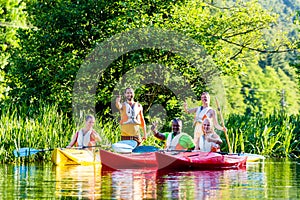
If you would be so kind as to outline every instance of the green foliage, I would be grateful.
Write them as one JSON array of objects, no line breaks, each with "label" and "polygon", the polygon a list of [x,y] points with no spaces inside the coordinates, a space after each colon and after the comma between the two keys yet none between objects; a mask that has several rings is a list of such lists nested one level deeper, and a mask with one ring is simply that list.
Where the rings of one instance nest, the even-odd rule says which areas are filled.
[{"label": "green foliage", "polygon": [[245,112],[246,108],[246,104],[244,102],[244,98],[242,94],[241,93],[241,88],[243,88],[241,81],[238,76],[225,76],[224,75],[223,80],[224,87],[226,91],[226,105],[224,110],[225,112],[223,113],[239,114]]},{"label": "green foliage", "polygon": [[[276,113],[269,115],[265,117],[261,117],[260,115],[255,116],[243,115],[245,116],[237,115],[230,115],[228,122],[226,123],[226,127],[228,127],[228,133],[234,152],[243,152],[260,154],[267,155],[273,157],[286,157],[288,156],[294,158],[298,156],[300,152],[299,145],[299,135],[300,129],[297,120],[299,120],[299,115],[294,115],[290,116],[280,113]],[[223,147],[222,151],[223,150],[227,151],[227,147]]]},{"label": "green foliage", "polygon": [[[169,28],[175,27],[189,36],[196,39],[214,58],[216,65],[219,66],[223,73],[230,75],[239,71],[239,67],[244,65],[242,58],[248,52],[247,48],[258,49],[263,48],[264,42],[262,37],[263,33],[260,29],[269,28],[270,24],[274,23],[276,19],[272,14],[262,8],[256,1],[252,1],[245,3],[241,1],[237,1],[234,3],[222,0],[220,4],[213,5],[200,1],[187,1],[182,5],[181,3],[174,8],[174,12]],[[176,23],[177,20],[181,23]],[[226,5],[227,3],[232,5]]]},{"label": "green foliage", "polygon": [[[1,111],[1,116],[0,129],[2,133],[0,136],[0,157],[1,163],[14,162],[22,162],[42,160],[51,160],[51,151],[43,153],[39,153],[26,158],[21,157],[16,160],[13,155],[13,150],[25,147],[37,149],[41,149],[62,148],[68,145],[74,133],[82,127],[84,126],[84,122],[76,127],[75,123],[67,115],[60,111],[57,105],[48,105],[40,103],[39,109],[32,112],[25,112],[29,108],[25,105],[20,107],[16,106],[6,106]],[[99,134],[102,139],[102,144],[107,145],[118,141],[119,136],[118,125],[113,121],[105,121],[98,117],[96,121],[95,129]]]},{"label": "green foliage", "polygon": [[[293,66],[294,67],[295,67],[297,74],[298,86],[300,86],[300,64],[299,59],[300,61],[300,57],[298,54],[297,60],[296,64],[294,61]],[[298,25],[300,25],[300,11],[298,11],[296,17],[295,23]],[[297,48],[299,51],[300,47],[300,43],[299,42]],[[300,34],[300,29],[298,29],[298,33],[299,31],[298,35],[300,35],[299,32]]]},{"label": "green foliage", "polygon": [[[169,0],[143,1],[139,0],[101,1],[96,0],[80,1],[61,0],[45,1],[26,1],[26,12],[20,13],[24,8],[24,4],[17,1],[0,1],[4,8],[1,12],[1,28],[0,36],[3,40],[1,58],[5,66],[5,79],[0,76],[0,100],[7,83],[9,90],[9,97],[4,105],[10,104],[16,105],[13,111],[17,117],[11,119],[4,115],[3,119],[16,120],[11,126],[16,127],[21,124],[27,129],[38,127],[37,122],[28,119],[41,118],[40,101],[48,105],[57,105],[53,116],[66,118],[71,115],[74,82],[79,69],[94,48],[121,33],[139,28],[151,27],[163,30],[171,30],[191,38],[205,50],[205,55],[194,52],[189,56],[196,59],[192,63],[182,56],[168,50],[156,48],[145,48],[125,53],[117,58],[105,71],[96,88],[97,93],[96,97],[91,98],[91,102],[96,101],[96,112],[101,116],[102,126],[99,131],[107,136],[107,142],[116,141],[119,133],[116,132],[117,122],[113,120],[111,106],[116,94],[122,94],[125,87],[132,86],[136,91],[136,99],[143,105],[146,118],[148,123],[160,118],[166,118],[161,123],[163,129],[169,129],[168,123],[171,118],[180,117],[191,124],[191,116],[181,116],[182,100],[181,92],[187,90],[183,85],[189,85],[191,101],[197,100],[202,91],[214,89],[217,96],[220,89],[213,86],[211,78],[215,76],[224,75],[224,83],[227,101],[222,102],[227,114],[250,114],[258,118],[267,117],[274,111],[283,111],[289,114],[299,114],[299,89],[294,82],[299,75],[288,65],[288,61],[296,58],[291,54],[268,54],[258,55],[257,52],[267,52],[291,45],[287,37],[290,32],[281,30],[283,23],[274,30],[277,20],[284,18],[279,13],[292,10],[298,5],[285,2],[288,10],[278,5],[276,9],[283,9],[275,14],[262,7],[269,8],[271,4],[282,5],[277,1],[260,2],[256,1],[216,1],[184,0],[177,1]],[[286,141],[282,138],[284,134],[277,136],[281,143],[277,143],[270,135],[285,131],[271,126],[253,126],[253,138],[242,137],[246,130],[238,129],[231,130],[235,148],[262,152],[261,146],[271,146],[265,153],[286,152],[298,148],[298,143],[289,143],[299,129],[293,120],[293,126],[289,126]],[[19,28],[17,36],[15,27],[2,26],[8,22],[18,22],[17,17],[26,15],[30,29]],[[65,145],[65,138],[54,134],[50,139],[61,141],[55,145]],[[20,139],[25,139],[25,135],[31,131],[18,132]],[[144,83],[141,81],[157,79],[160,83]],[[43,149],[49,140],[45,140],[39,143]],[[68,135],[75,130],[74,125],[70,125]],[[59,122],[55,129],[60,130],[63,122]],[[1,153],[5,154],[7,146],[1,147]],[[33,144],[28,141],[17,145],[26,145]],[[3,138],[5,146],[10,144]],[[187,133],[192,131],[189,124]],[[281,105],[283,99],[286,106]],[[158,106],[156,112],[153,106]],[[159,71],[152,71],[153,67]],[[158,45],[163,46],[165,41]],[[4,106],[2,110],[8,110]],[[12,138],[12,132],[8,134]],[[258,144],[259,150],[255,149]],[[297,117],[292,119],[298,121]],[[242,119],[237,121],[252,119]]]},{"label": "green foliage", "polygon": [[19,38],[21,39],[20,45],[21,49],[15,50],[12,60],[12,65],[8,75],[11,80],[10,85],[12,89],[10,93],[12,100],[16,102],[21,101],[35,106],[40,100],[52,103],[58,103],[60,108],[66,112],[70,112],[71,98],[72,90],[77,71],[86,55],[98,40],[102,40],[105,35],[105,27],[103,24],[107,18],[106,14],[108,5],[100,1],[77,2],[65,1],[54,1],[48,2],[32,1],[28,1],[27,4],[28,19],[35,28],[28,30],[20,30]]},{"label": "green foliage", "polygon": [[5,71],[8,64],[8,59],[10,56],[10,50],[13,48],[18,48],[18,44],[19,40],[16,34],[18,28],[27,28],[25,22],[25,18],[26,14],[23,11],[25,4],[19,0],[0,0],[0,8],[1,6],[0,13],[0,100],[5,99],[7,91],[6,85],[7,81],[5,78]]},{"label": "green foliage", "polygon": [[[57,106],[50,106],[40,107],[38,115],[25,112],[28,108],[26,105],[22,107],[7,106],[2,109],[1,116],[1,121],[0,126],[2,134],[0,138],[1,143],[1,147],[3,150],[0,156],[1,158],[1,162],[8,162],[14,160],[13,154],[12,153],[14,149],[25,147],[29,147],[38,149],[41,148],[45,148],[59,147],[59,145],[66,144],[65,134],[69,135],[73,130],[72,126],[69,121],[65,114],[57,112]],[[37,155],[38,159],[42,159],[46,158],[46,154]],[[35,158],[29,158],[31,160]]]},{"label": "green foliage", "polygon": [[[33,1],[27,1],[27,7],[28,19],[34,28],[27,30],[21,30],[19,35],[21,48],[14,51],[11,61],[11,67],[8,73],[11,100],[15,103],[21,102],[35,106],[40,100],[52,103],[58,103],[59,107],[66,112],[71,112],[72,90],[77,71],[85,58],[97,44],[121,32],[143,27],[157,27],[182,33],[192,38],[203,46],[216,64],[216,70],[228,75],[235,74],[240,70],[240,66],[246,65],[242,58],[247,54],[249,48],[263,48],[262,29],[267,28],[277,19],[265,10],[256,2],[245,3],[238,1],[232,6],[221,4],[217,6],[203,1],[130,1],[111,1],[105,2],[89,0],[85,2],[61,1],[57,0],[49,2]],[[200,76],[199,69],[179,56],[162,50],[152,49],[141,49],[121,56],[105,72],[105,78],[99,80],[97,91],[97,112],[107,115],[111,104],[112,94],[116,84],[128,71],[136,69],[144,63],[162,63],[166,66],[179,71],[189,81],[196,96],[200,94],[208,83],[209,78],[205,80]],[[142,99],[137,99],[145,105],[145,109],[149,111],[148,105],[152,105],[161,101],[147,102]],[[164,99],[168,101],[174,94],[166,93]],[[173,109],[175,106],[169,106],[165,109]],[[138,79],[138,75],[132,78]],[[171,80],[166,82],[171,84]]]},{"label": "green foliage", "polygon": [[[29,114],[23,111],[28,109],[25,105],[22,107],[11,107],[7,106],[5,110],[1,110],[1,116],[0,129],[2,133],[0,137],[0,157],[1,163],[16,162],[28,162],[40,160],[51,160],[51,151],[37,154],[27,157],[15,158],[13,155],[13,150],[24,147],[28,147],[36,149],[58,148],[65,147],[70,141],[72,136],[77,130],[83,126],[83,123],[76,127],[74,122],[58,109],[57,105],[48,106],[41,103],[38,114],[34,113]],[[300,134],[299,115],[294,115],[288,116],[281,113],[276,113],[265,117],[260,116],[230,115],[226,124],[231,145],[234,152],[243,152],[261,154],[272,157],[290,157],[294,158],[300,155],[300,142],[299,140]],[[95,129],[101,136],[103,145],[110,145],[118,141],[120,137],[119,125],[117,121],[113,120],[105,120],[98,116],[96,119]],[[145,145],[152,145],[163,148],[158,140],[150,132],[150,125],[149,123],[147,140],[142,143]],[[228,147],[225,141],[222,146],[222,151],[228,152]],[[184,123],[184,129],[193,129],[188,123]],[[164,131],[171,131],[170,122]],[[220,134],[224,142],[225,138],[223,133]]]}]

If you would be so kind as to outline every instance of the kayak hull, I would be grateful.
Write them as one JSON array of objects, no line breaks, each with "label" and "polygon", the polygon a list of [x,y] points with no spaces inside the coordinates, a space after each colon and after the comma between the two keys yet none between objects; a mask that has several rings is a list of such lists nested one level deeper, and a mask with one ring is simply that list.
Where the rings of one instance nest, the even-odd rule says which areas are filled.
[{"label": "kayak hull", "polygon": [[246,168],[247,156],[231,155],[223,155],[218,153],[210,152],[154,152],[135,154],[136,153],[126,154],[120,154],[103,150],[100,150],[100,154],[102,165],[102,170],[108,170],[131,169],[151,169],[178,170],[207,170],[230,169],[235,169]]},{"label": "kayak hull", "polygon": [[158,169],[177,170],[209,170],[228,169],[232,169],[245,168],[246,166],[247,156],[231,155],[223,155],[218,153],[210,152],[176,152],[172,153],[166,152],[167,153],[161,152],[155,152],[155,155],[158,166]]},{"label": "kayak hull", "polygon": [[52,153],[52,162],[56,165],[86,165],[97,164],[101,164],[100,159],[99,152],[94,152],[89,150],[77,149],[62,149],[56,148]]},{"label": "kayak hull", "polygon": [[102,167],[102,169],[107,170],[129,169],[141,169],[156,168],[157,164],[155,158],[155,152],[143,153],[142,153],[120,154],[104,150],[100,150],[100,155]]}]

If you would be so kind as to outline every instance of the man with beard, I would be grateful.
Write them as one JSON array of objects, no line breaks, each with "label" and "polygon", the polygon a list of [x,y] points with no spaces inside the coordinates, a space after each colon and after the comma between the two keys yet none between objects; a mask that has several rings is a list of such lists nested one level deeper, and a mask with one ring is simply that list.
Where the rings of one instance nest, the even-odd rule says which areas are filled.
[{"label": "man with beard", "polygon": [[191,136],[187,134],[182,132],[182,121],[179,119],[177,118],[172,120],[172,132],[162,133],[161,134],[158,130],[157,132],[157,123],[153,123],[151,127],[151,129],[153,132],[155,137],[161,140],[165,141],[165,149],[168,150],[193,150],[195,147],[195,145]]},{"label": "man with beard", "polygon": [[140,128],[142,128],[144,134],[143,139],[144,141],[147,137],[146,132],[146,126],[143,114],[143,109],[142,105],[137,102],[134,101],[134,90],[131,88],[126,88],[125,91],[125,97],[126,99],[124,103],[120,103],[121,98],[120,94],[116,99],[116,108],[119,110],[121,117],[120,123],[121,127],[121,140],[134,140],[138,142],[139,145],[141,143],[140,134]]},{"label": "man with beard", "polygon": [[202,123],[206,118],[210,119],[213,123],[213,126],[219,130],[226,131],[227,131],[226,127],[222,127],[218,122],[217,118],[217,114],[215,110],[214,109],[210,107],[210,96],[208,92],[203,92],[201,95],[202,106],[190,109],[187,108],[187,104],[185,101],[184,106],[184,111],[190,114],[191,113],[195,113],[194,121],[193,125],[195,126],[194,131],[194,141],[196,145],[195,149],[198,150],[199,148],[199,142],[197,142],[197,139],[201,137],[202,137],[203,133],[202,128]]}]

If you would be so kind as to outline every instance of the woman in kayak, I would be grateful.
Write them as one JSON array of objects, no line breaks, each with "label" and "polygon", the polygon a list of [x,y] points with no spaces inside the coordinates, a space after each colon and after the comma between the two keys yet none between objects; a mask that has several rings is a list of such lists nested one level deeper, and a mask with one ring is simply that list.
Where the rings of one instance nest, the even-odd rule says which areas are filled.
[{"label": "woman in kayak", "polygon": [[205,152],[220,152],[220,144],[222,144],[222,141],[220,137],[217,133],[215,133],[213,125],[210,119],[207,118],[203,120],[202,127],[203,135],[195,139],[198,145],[195,146],[199,146],[200,151]]},{"label": "woman in kayak", "polygon": [[75,145],[75,146],[80,147],[88,147],[95,146],[96,142],[102,141],[101,140],[101,139],[97,132],[93,129],[93,128],[95,121],[95,117],[91,115],[87,115],[89,116],[86,116],[85,125],[85,127],[81,129],[74,134],[70,143],[66,148],[70,148]]},{"label": "woman in kayak", "polygon": [[217,114],[215,110],[211,107],[210,106],[210,96],[208,92],[203,92],[201,95],[202,106],[189,109],[186,102],[184,102],[184,111],[187,113],[192,114],[190,113],[195,113],[194,121],[193,126],[195,127],[194,130],[194,141],[196,144],[196,145],[195,149],[199,149],[198,143],[196,142],[197,138],[198,138],[203,135],[202,128],[202,123],[204,119],[208,118],[213,122],[213,126],[219,130],[226,131],[227,131],[226,127],[222,127],[218,122],[217,118]]},{"label": "woman in kayak", "polygon": [[161,133],[156,129],[157,127],[157,123],[153,123],[151,127],[151,129],[153,132],[155,137],[166,142],[165,147],[166,150],[193,150],[195,147],[195,145],[191,136],[185,133],[181,132],[182,128],[182,121],[179,119],[173,119],[172,122],[172,131],[171,133],[167,132],[168,133]]}]

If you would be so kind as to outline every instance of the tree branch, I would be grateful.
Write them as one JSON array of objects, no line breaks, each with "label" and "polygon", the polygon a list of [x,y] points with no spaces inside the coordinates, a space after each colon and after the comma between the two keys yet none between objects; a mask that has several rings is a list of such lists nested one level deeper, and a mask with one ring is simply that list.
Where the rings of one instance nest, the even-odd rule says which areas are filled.
[{"label": "tree branch", "polygon": [[[297,48],[293,49],[289,49],[279,50],[279,46],[277,50],[268,50],[256,48],[250,47],[246,45],[241,44],[234,42],[231,41],[224,38],[220,38],[220,40],[221,40],[228,43],[241,47],[247,49],[263,53],[278,53],[289,52],[297,50]],[[299,44],[299,43],[298,41],[295,45]]]}]

